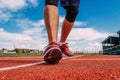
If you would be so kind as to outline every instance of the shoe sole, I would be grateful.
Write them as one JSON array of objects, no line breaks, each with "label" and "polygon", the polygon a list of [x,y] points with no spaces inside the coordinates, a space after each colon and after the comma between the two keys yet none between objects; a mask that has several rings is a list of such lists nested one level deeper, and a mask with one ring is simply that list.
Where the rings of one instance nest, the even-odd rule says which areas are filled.
[{"label": "shoe sole", "polygon": [[45,54],[44,58],[44,62],[45,61],[50,64],[60,63],[59,62],[59,60],[63,59],[62,58],[62,54],[61,50],[57,48],[55,50],[54,48],[50,50]]}]

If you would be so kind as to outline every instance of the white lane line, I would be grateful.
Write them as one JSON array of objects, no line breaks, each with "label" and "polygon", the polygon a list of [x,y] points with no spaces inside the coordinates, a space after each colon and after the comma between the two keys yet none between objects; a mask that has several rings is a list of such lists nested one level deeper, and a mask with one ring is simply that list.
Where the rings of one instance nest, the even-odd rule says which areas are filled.
[{"label": "white lane line", "polygon": [[[0,68],[0,71],[4,71],[9,70],[21,68],[32,66],[45,63],[45,61],[40,61],[42,62],[39,62],[27,64],[15,66],[10,67]],[[81,57],[80,56],[76,56],[74,57],[64,57],[62,60],[75,58],[77,57]]]},{"label": "white lane line", "polygon": [[85,55],[82,55],[78,56],[68,57],[66,56],[61,59],[63,60],[68,59],[72,59],[84,56]]},{"label": "white lane line", "polygon": [[42,61],[40,62],[39,62],[28,64],[23,65],[15,66],[10,67],[0,68],[0,71],[10,70],[15,69],[26,67],[36,65],[41,64],[46,62]]},{"label": "white lane line", "polygon": [[86,58],[88,59],[69,59],[72,60],[88,60],[86,61],[91,60],[120,60],[120,58],[109,58],[111,59],[105,58],[101,58],[97,59],[99,58],[95,59],[90,59]]}]

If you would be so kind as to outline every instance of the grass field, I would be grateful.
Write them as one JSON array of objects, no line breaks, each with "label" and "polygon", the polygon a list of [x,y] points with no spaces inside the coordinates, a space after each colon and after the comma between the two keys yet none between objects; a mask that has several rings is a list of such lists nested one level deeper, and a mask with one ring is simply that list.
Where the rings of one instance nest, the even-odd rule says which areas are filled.
[{"label": "grass field", "polygon": [[[26,56],[43,56],[43,53],[0,53],[0,57],[13,57]],[[88,53],[78,52],[74,52],[74,55],[103,55],[100,53]]]},{"label": "grass field", "polygon": [[0,53],[0,57],[13,57],[26,56],[42,56],[44,54],[40,53]]}]

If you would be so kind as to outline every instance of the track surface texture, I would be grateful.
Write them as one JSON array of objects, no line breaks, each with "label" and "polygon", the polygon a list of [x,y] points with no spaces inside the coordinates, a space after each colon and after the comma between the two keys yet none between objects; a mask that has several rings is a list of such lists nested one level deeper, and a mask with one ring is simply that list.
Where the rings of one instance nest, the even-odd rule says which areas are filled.
[{"label": "track surface texture", "polygon": [[[79,56],[67,59],[65,59],[61,60],[61,62],[57,64],[48,64],[44,62],[42,63],[30,66],[23,67],[15,69],[7,70],[0,70],[0,80],[120,80],[120,56],[109,56],[105,55],[107,56]],[[6,57],[2,58],[0,58],[0,69],[2,69],[8,67],[16,66],[33,63],[40,62],[44,59],[41,57]]]}]

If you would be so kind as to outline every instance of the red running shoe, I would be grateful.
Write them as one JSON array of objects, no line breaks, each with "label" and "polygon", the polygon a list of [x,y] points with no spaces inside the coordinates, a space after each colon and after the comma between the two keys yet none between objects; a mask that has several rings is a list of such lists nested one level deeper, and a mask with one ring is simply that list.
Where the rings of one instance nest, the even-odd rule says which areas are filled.
[{"label": "red running shoe", "polygon": [[73,56],[74,54],[70,51],[68,47],[68,43],[64,43],[66,44],[63,44],[60,46],[61,50],[65,55],[69,56]]},{"label": "red running shoe", "polygon": [[58,61],[62,59],[62,52],[60,48],[57,43],[53,42],[49,44],[48,45],[45,50],[44,53],[44,61],[45,61],[50,64],[54,64],[60,62]]}]

